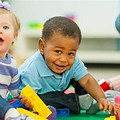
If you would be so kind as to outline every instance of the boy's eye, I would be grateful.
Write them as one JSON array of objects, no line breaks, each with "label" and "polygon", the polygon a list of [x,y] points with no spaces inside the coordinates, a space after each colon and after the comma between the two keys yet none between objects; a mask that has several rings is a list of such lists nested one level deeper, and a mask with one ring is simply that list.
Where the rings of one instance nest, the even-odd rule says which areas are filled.
[{"label": "boy's eye", "polygon": [[56,53],[60,54],[62,52],[59,50],[55,50]]},{"label": "boy's eye", "polygon": [[9,27],[7,26],[3,26],[4,29],[9,29]]},{"label": "boy's eye", "polygon": [[71,52],[67,54],[70,56],[74,56],[76,54]]}]

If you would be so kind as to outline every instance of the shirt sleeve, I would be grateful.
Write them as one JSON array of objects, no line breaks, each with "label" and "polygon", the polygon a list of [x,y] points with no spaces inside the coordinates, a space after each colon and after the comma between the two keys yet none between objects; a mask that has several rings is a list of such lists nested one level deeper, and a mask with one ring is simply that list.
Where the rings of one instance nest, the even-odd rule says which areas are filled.
[{"label": "shirt sleeve", "polygon": [[78,57],[76,57],[74,65],[74,69],[73,67],[74,71],[74,80],[78,81],[79,80],[83,77],[88,74],[87,66],[86,68],[84,64]]},{"label": "shirt sleeve", "polygon": [[[18,75],[18,72],[17,73],[12,79],[10,85],[8,86],[8,89],[11,94],[13,97],[18,97],[19,96],[18,90],[21,84],[21,82]],[[18,70],[17,70],[18,71]]]},{"label": "shirt sleeve", "polygon": [[18,90],[21,84],[21,82],[19,78],[17,64],[16,66],[16,61],[13,57],[11,60],[11,73],[10,71],[11,78],[10,85],[8,87],[9,92],[10,92],[13,97],[18,97],[19,93],[18,94]]},{"label": "shirt sleeve", "polygon": [[35,88],[33,89],[37,92],[36,93],[42,88],[40,82],[39,81],[39,77],[38,72],[36,68],[35,63],[31,63],[28,67],[27,65],[27,69],[24,69],[24,66],[22,69],[22,66],[19,70],[20,79],[22,83],[19,89],[21,91],[25,86],[29,84],[32,88]]}]

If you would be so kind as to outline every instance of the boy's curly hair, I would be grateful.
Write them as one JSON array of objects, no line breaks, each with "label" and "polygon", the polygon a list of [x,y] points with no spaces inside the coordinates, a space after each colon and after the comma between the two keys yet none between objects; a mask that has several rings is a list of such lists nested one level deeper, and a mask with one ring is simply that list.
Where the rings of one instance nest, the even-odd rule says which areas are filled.
[{"label": "boy's curly hair", "polygon": [[81,41],[81,33],[80,29],[76,23],[68,18],[60,16],[55,16],[57,17],[52,17],[51,19],[47,20],[43,26],[42,34],[42,38],[44,38],[46,40],[50,38],[50,36],[51,38],[53,34],[57,32],[61,33],[62,35],[71,37],[76,38],[78,37],[79,39],[79,44]]}]

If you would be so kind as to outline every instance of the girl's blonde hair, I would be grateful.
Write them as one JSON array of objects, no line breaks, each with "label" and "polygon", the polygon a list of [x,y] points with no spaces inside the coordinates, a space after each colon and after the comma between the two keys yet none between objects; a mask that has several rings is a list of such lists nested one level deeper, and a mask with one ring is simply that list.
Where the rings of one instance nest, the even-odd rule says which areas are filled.
[{"label": "girl's blonde hair", "polygon": [[11,16],[14,28],[14,32],[17,33],[20,29],[20,22],[17,16],[11,11],[4,8],[0,8],[0,14],[9,14]]}]

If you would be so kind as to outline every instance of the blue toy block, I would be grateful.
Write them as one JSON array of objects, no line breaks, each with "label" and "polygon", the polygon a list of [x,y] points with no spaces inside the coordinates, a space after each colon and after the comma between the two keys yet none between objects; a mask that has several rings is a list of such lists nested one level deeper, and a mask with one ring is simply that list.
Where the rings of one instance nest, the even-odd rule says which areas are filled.
[{"label": "blue toy block", "polygon": [[70,114],[70,110],[67,108],[64,108],[60,109],[56,109],[57,111],[57,117],[68,117]]},{"label": "blue toy block", "polygon": [[25,108],[25,104],[24,106],[21,101],[18,99],[14,101],[9,104],[11,105],[15,108]]}]

